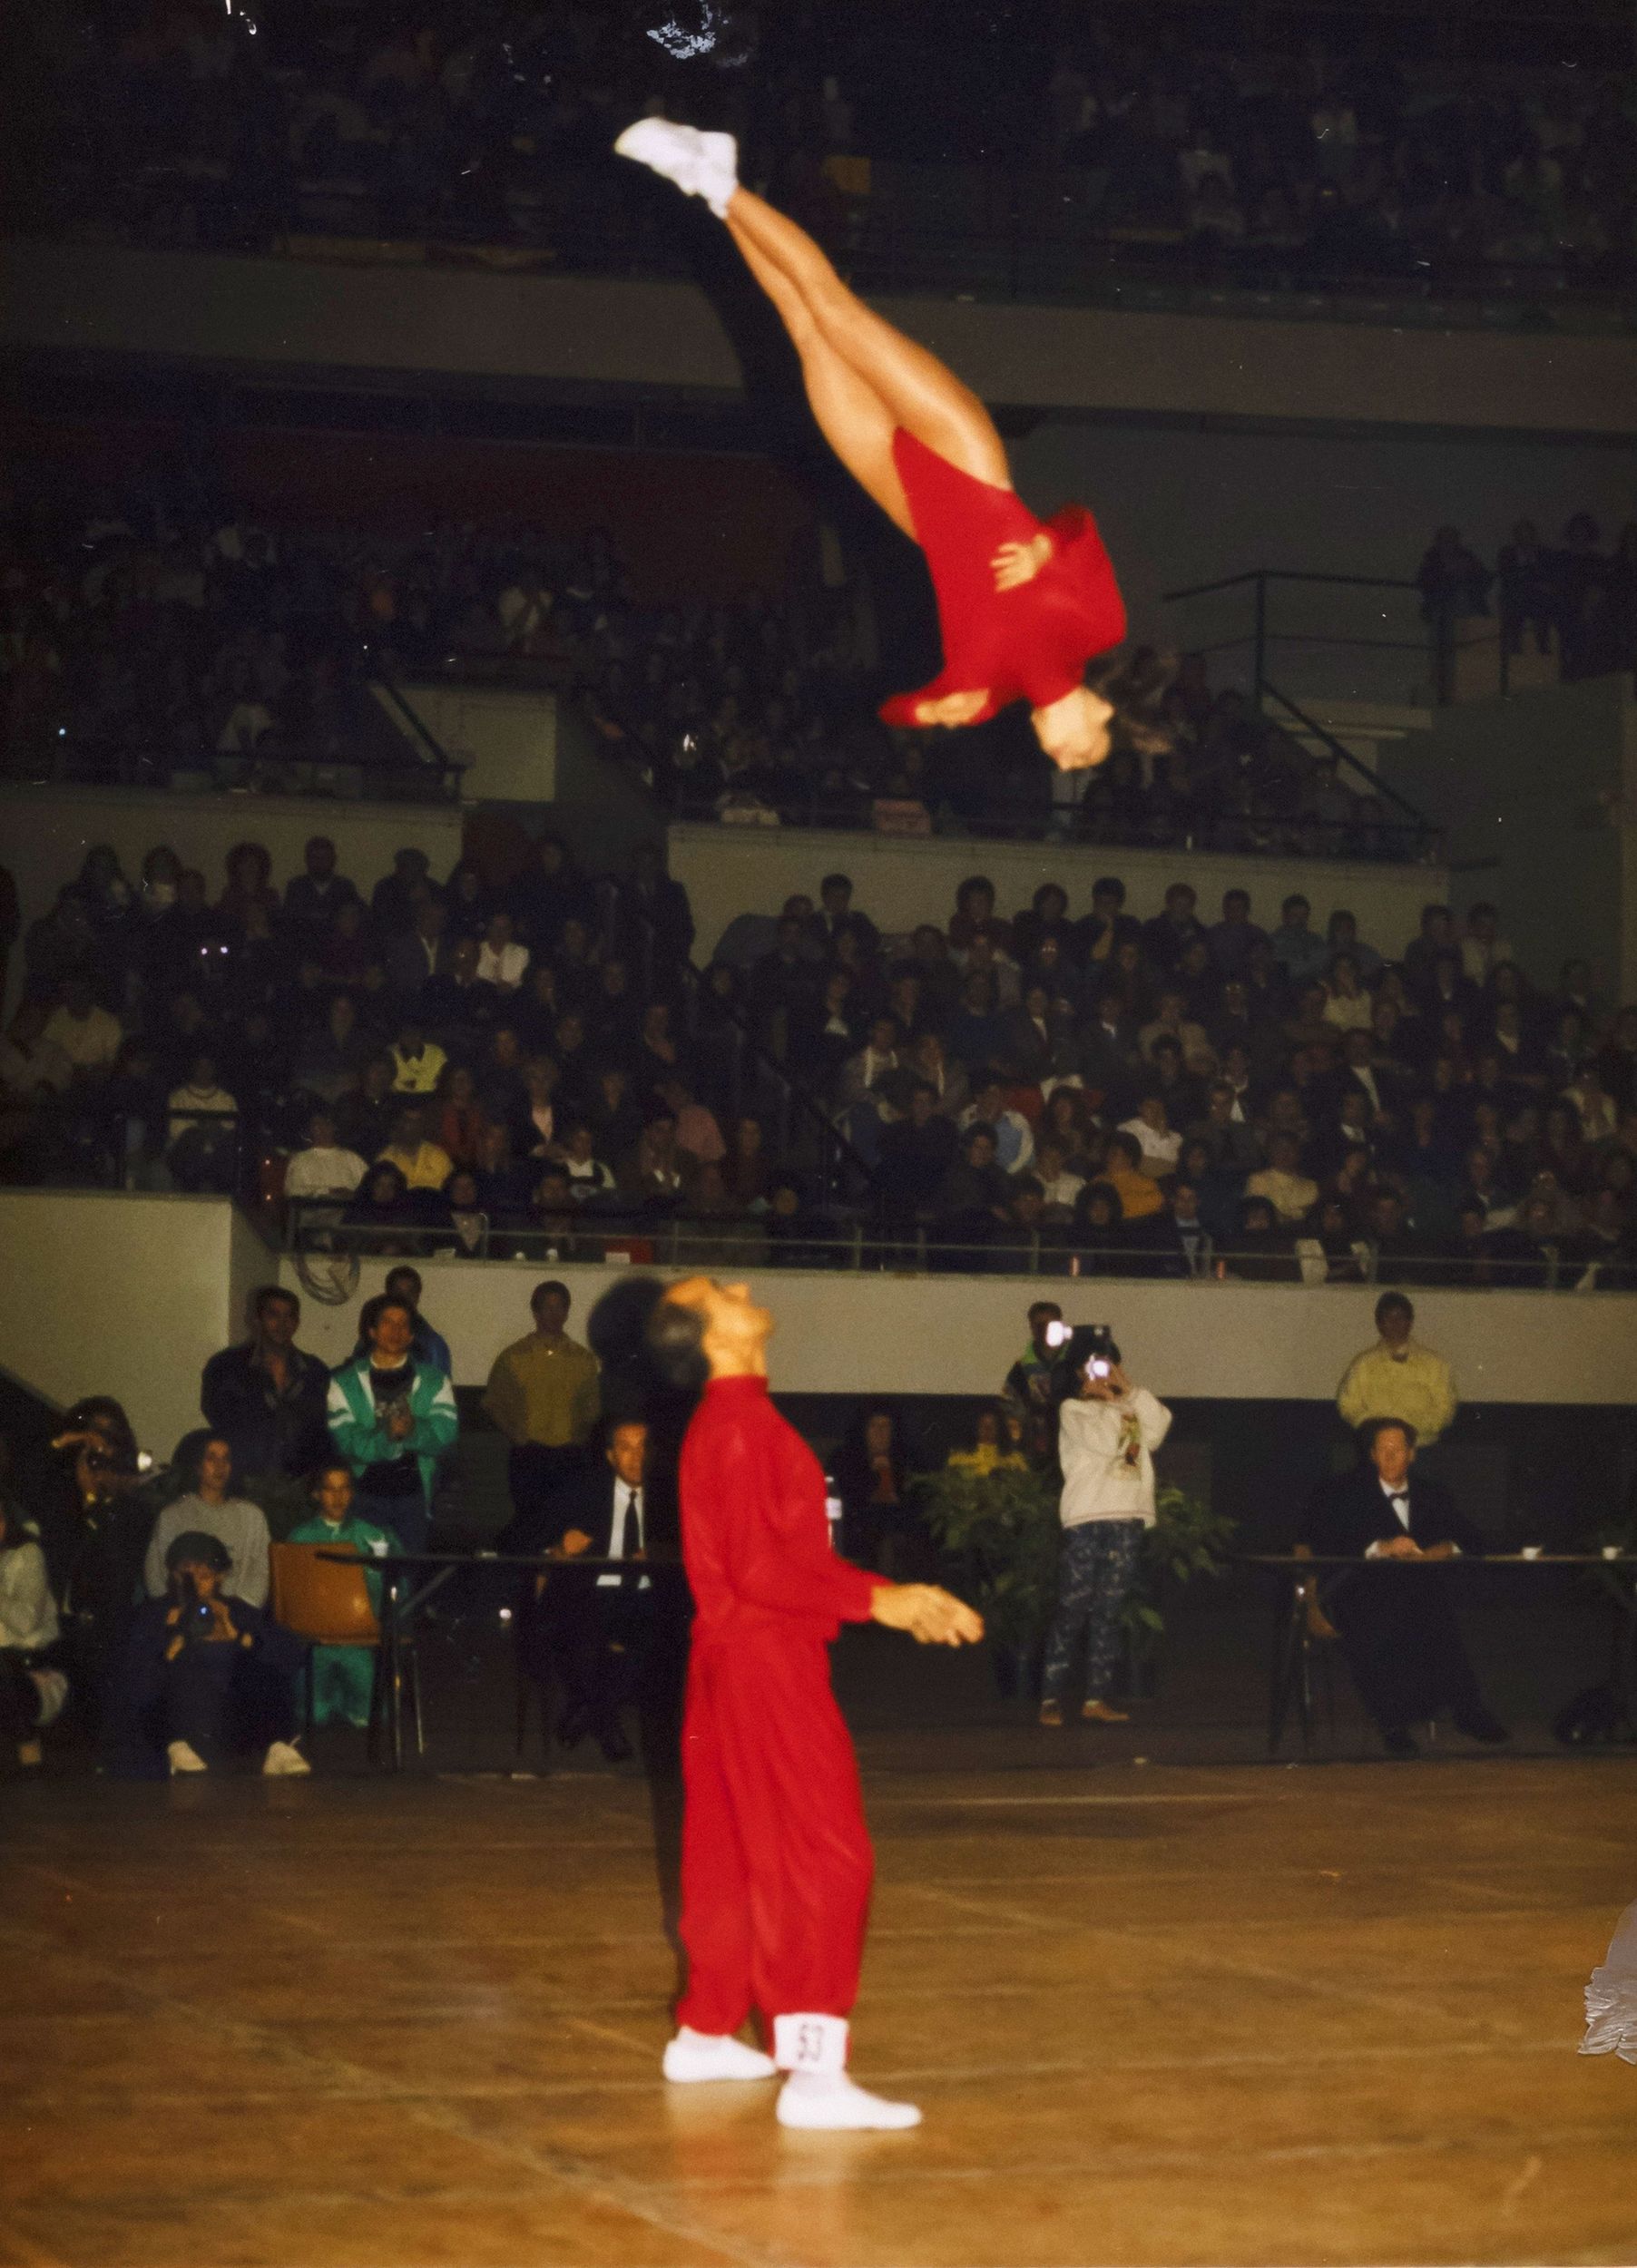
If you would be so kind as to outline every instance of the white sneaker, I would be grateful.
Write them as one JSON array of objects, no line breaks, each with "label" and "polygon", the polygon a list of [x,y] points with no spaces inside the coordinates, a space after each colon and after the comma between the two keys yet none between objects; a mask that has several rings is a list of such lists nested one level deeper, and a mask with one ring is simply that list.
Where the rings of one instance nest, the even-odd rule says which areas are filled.
[{"label": "white sneaker", "polygon": [[688,194],[701,196],[718,218],[725,218],[729,202],[737,186],[737,144],[731,134],[706,132],[661,118],[644,117],[623,131],[613,145],[616,153],[646,166]]},{"label": "white sneaker", "polygon": [[264,1776],[294,1776],[310,1774],[310,1763],[290,1744],[281,1741],[274,1741],[268,1749],[261,1769]]},{"label": "white sneaker", "polygon": [[208,1769],[207,1765],[186,1741],[178,1739],[170,1743],[167,1750],[170,1775],[176,1775],[205,1773]]},{"label": "white sneaker", "polygon": [[728,2035],[711,2037],[682,2026],[665,2048],[662,2059],[663,2077],[673,2084],[687,2084],[705,2082],[760,2080],[775,2076],[777,2068],[772,2058]]},{"label": "white sneaker", "polygon": [[775,2105],[778,2122],[786,2127],[812,2131],[891,2131],[910,2129],[921,2124],[922,2111],[912,2104],[887,2100],[858,2087],[844,2074],[823,2075],[793,2072],[786,2080]]}]

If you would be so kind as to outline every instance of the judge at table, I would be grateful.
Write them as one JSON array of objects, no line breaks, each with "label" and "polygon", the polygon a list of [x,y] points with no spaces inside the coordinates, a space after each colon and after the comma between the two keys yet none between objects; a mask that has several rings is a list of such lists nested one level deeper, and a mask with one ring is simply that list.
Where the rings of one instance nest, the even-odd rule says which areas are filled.
[{"label": "judge at table", "polygon": [[1321,1491],[1309,1510],[1303,1538],[1315,1553],[1393,1562],[1387,1566],[1332,1571],[1324,1587],[1324,1608],[1336,1626],[1357,1686],[1392,1756],[1413,1757],[1420,1752],[1409,1727],[1448,1711],[1464,1735],[1488,1745],[1506,1739],[1506,1730],[1485,1707],[1457,1624],[1447,1576],[1417,1562],[1483,1555],[1484,1541],[1440,1482],[1414,1478],[1416,1431],[1404,1420],[1382,1418],[1359,1430],[1364,1460],[1353,1474]]}]

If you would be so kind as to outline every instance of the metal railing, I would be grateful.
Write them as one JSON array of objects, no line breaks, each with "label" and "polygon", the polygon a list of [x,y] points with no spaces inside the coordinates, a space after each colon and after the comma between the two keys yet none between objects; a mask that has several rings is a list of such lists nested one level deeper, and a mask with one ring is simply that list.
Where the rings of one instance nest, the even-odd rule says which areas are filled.
[{"label": "metal railing", "polygon": [[906,1275],[966,1274],[1318,1288],[1367,1286],[1546,1291],[1637,1291],[1637,1258],[1547,1246],[1533,1259],[1508,1253],[1386,1252],[1366,1238],[1335,1252],[1294,1230],[1287,1242],[1273,1245],[1201,1236],[1191,1251],[1172,1237],[1133,1236],[1118,1243],[1077,1242],[1064,1227],[1024,1231],[995,1223],[993,1235],[982,1235],[973,1223],[917,1219],[888,1234],[878,1215],[839,1207],[783,1220],[767,1212],[657,1212],[592,1200],[554,1222],[467,1215],[461,1224],[406,1221],[376,1227],[345,1221],[346,1198],[291,1199],[285,1207],[285,1247],[294,1254],[387,1257],[438,1256],[543,1265],[614,1261],[660,1266],[755,1267]]}]

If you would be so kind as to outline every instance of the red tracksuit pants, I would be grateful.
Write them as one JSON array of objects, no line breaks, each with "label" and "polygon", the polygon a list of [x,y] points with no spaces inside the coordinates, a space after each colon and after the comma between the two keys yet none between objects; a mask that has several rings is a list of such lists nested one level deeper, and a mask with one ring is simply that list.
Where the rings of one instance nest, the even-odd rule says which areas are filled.
[{"label": "red tracksuit pants", "polygon": [[682,1843],[681,1934],[688,1955],[688,1985],[678,2005],[678,2021],[707,2035],[730,2034],[757,2009],[770,2030],[774,2017],[796,2012],[847,2016],[856,2000],[874,1863],[852,1745],[831,1690],[828,1648],[820,1638],[791,1640],[758,1633],[753,1638],[695,1642],[690,1666],[682,1743],[685,1804]]}]

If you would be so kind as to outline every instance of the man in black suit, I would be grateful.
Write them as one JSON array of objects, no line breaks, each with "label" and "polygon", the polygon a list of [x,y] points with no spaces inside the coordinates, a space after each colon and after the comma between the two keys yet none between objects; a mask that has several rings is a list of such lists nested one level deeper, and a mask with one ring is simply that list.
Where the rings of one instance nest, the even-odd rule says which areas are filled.
[{"label": "man in black suit", "polygon": [[446,934],[447,914],[443,899],[428,894],[417,903],[411,926],[391,936],[385,957],[388,994],[403,1012],[419,1012],[432,980],[449,978],[453,969],[455,945]]},{"label": "man in black suit", "polygon": [[[591,1471],[570,1481],[547,1501],[539,1538],[512,1541],[513,1549],[544,1549],[568,1564],[549,1573],[524,1634],[524,1668],[542,1682],[554,1663],[564,1686],[566,1702],[556,1730],[562,1745],[571,1748],[592,1734],[611,1763],[624,1760],[632,1751],[620,1723],[621,1707],[638,1699],[652,1645],[654,1598],[652,1578],[640,1565],[647,1551],[647,1424],[632,1419],[614,1424],[607,1434],[603,1461]],[[579,1558],[622,1560],[622,1569],[575,1569],[571,1562]]]},{"label": "man in black suit", "polygon": [[1309,1511],[1303,1538],[1315,1553],[1377,1561],[1424,1563],[1330,1570],[1322,1592],[1324,1609],[1336,1625],[1356,1683],[1393,1756],[1412,1757],[1419,1752],[1408,1726],[1448,1709],[1462,1733],[1487,1745],[1506,1739],[1506,1731],[1485,1707],[1458,1628],[1446,1579],[1424,1564],[1485,1551],[1482,1537],[1458,1510],[1447,1488],[1434,1481],[1411,1481],[1416,1438],[1415,1427],[1399,1419],[1383,1418],[1360,1428],[1365,1460],[1354,1474],[1321,1491]]}]

